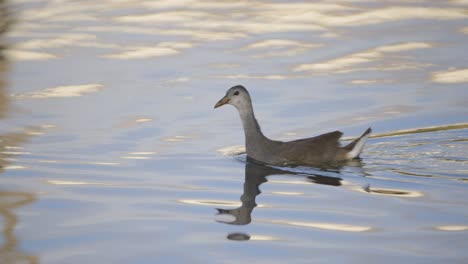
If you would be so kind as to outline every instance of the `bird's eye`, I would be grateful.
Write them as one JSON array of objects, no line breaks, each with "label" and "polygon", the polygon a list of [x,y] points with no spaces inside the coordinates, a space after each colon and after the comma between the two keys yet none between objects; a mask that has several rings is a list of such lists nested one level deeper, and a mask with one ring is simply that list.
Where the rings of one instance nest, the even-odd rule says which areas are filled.
[{"label": "bird's eye", "polygon": [[234,94],[235,96],[239,95],[239,91],[235,91]]}]

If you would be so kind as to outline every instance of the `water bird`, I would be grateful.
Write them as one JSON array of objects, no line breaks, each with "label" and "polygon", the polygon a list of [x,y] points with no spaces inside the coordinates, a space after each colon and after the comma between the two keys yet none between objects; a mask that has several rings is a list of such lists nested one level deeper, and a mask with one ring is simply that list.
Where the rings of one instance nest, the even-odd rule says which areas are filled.
[{"label": "water bird", "polygon": [[336,166],[337,163],[353,159],[358,158],[363,149],[364,145],[372,130],[369,128],[359,137],[343,147],[340,144],[339,140],[343,133],[339,131],[330,132],[314,137],[285,142],[273,140],[269,139],[263,134],[255,116],[250,95],[246,88],[241,85],[237,85],[230,88],[224,97],[219,100],[213,108],[217,108],[226,104],[230,104],[237,108],[244,128],[246,153],[248,158],[253,161],[263,164],[278,166],[316,166],[327,165]]}]

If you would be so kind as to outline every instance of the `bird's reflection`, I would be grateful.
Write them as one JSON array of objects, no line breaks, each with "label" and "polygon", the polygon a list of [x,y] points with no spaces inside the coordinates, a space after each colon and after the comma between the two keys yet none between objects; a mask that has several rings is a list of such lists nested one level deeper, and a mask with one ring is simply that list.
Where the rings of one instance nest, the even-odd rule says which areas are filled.
[{"label": "bird's reflection", "polygon": [[[38,257],[22,251],[19,245],[19,241],[15,234],[14,230],[18,223],[18,219],[14,212],[15,209],[33,203],[36,199],[34,194],[26,192],[22,192],[11,190],[6,190],[3,186],[0,190],[0,242],[0,263],[4,264],[17,263],[39,263]],[[7,7],[8,3],[4,0],[0,0],[0,119],[6,118],[9,108],[9,96],[7,90],[7,76],[9,72],[9,62],[3,54],[7,46],[4,42],[4,35],[10,27],[12,20],[11,16]],[[7,133],[0,134],[0,176],[8,166],[10,166],[14,161],[9,150],[12,147],[17,147],[30,139],[31,134],[26,131]]]},{"label": "bird's reflection", "polygon": [[[263,183],[268,182],[267,177],[273,175],[299,175],[304,176],[306,180],[313,183],[334,186],[342,186],[342,180],[339,176],[340,168],[317,170],[317,173],[311,172],[306,172],[308,173],[284,170],[255,163],[251,161],[247,161],[245,165],[245,180],[243,189],[243,193],[240,198],[241,206],[234,209],[226,209],[216,208],[218,215],[229,215],[235,219],[231,221],[217,220],[219,222],[234,225],[248,225],[251,221],[251,214],[253,210],[257,205],[256,202],[256,197],[261,193],[259,186]],[[359,166],[360,162],[358,160],[351,166]],[[334,176],[323,175],[328,173],[329,174],[333,174]],[[325,173],[318,173],[322,171]]]},{"label": "bird's reflection", "polygon": [[11,263],[40,263],[36,256],[23,252],[18,246],[18,240],[14,233],[14,229],[18,223],[17,217],[14,213],[14,209],[27,205],[35,201],[35,197],[32,193],[9,191],[0,191],[0,216],[1,216],[3,225],[2,229],[3,243],[0,247],[0,263],[10,264]]},{"label": "bird's reflection", "polygon": [[11,25],[11,21],[7,7],[8,2],[4,0],[0,0],[0,118],[4,118],[7,112],[9,105],[9,98],[8,94],[6,90],[6,78],[7,80],[6,72],[7,74],[9,64],[4,54],[7,45],[6,45],[4,36],[6,32],[7,32]]},{"label": "bird's reflection", "polygon": [[243,193],[240,198],[241,202],[241,206],[237,208],[233,209],[223,209],[217,208],[219,214],[229,214],[235,218],[232,222],[222,221],[218,221],[225,223],[235,225],[245,225],[251,223],[251,213],[257,205],[255,200],[257,195],[261,193],[259,187],[263,183],[267,181],[266,176],[276,174],[284,174],[284,172],[273,168],[249,162],[245,164],[245,180],[244,184]]}]

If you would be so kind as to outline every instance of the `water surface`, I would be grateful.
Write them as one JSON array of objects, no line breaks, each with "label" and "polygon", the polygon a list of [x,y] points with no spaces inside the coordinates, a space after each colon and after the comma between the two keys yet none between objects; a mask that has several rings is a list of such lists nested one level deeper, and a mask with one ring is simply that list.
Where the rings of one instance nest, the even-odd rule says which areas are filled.
[{"label": "water surface", "polygon": [[[464,1],[321,1],[317,2],[281,1],[51,1],[1,1],[0,118],[0,263],[361,263],[365,262],[466,263],[468,256],[468,87],[468,4]],[[256,114],[266,136],[285,141],[340,129],[349,141],[371,125],[375,132],[366,145],[361,161],[350,162],[336,169],[264,167],[246,162],[242,151],[243,137],[238,113],[230,105],[213,111],[213,106],[229,87],[239,84],[246,86],[252,95]]]}]

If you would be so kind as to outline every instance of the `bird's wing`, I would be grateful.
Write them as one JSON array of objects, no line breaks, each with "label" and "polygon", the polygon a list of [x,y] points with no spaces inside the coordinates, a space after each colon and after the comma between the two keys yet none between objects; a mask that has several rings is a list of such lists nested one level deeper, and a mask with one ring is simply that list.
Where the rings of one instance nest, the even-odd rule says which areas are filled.
[{"label": "bird's wing", "polygon": [[343,133],[339,131],[334,131],[314,137],[310,138],[301,139],[293,141],[285,142],[281,148],[282,149],[280,154],[286,159],[294,162],[295,161],[299,163],[318,163],[325,162],[331,160],[335,158],[340,146],[339,140]]},{"label": "bird's wing", "polygon": [[291,143],[304,145],[311,144],[325,144],[338,143],[343,133],[339,131],[336,131],[327,133],[314,137],[301,139],[287,142],[287,143]]}]

